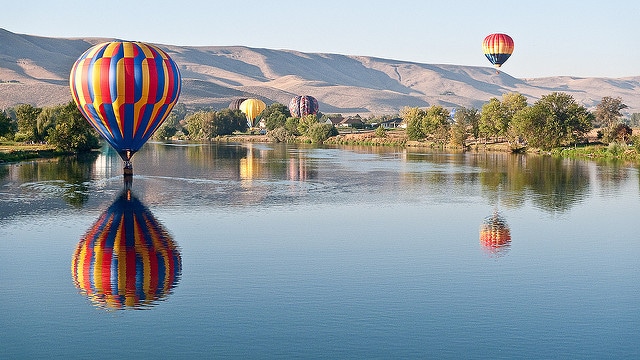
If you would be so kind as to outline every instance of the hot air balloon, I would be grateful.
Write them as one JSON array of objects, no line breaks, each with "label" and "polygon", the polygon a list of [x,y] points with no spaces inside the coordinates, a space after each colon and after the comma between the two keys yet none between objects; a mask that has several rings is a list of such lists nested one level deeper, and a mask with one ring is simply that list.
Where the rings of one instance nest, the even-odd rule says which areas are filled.
[{"label": "hot air balloon", "polygon": [[137,42],[115,41],[96,45],[87,50],[73,65],[70,75],[70,87],[73,98],[80,111],[87,120],[118,153],[124,161],[125,175],[132,175],[131,158],[153,134],[169,114],[178,99],[181,88],[181,77],[177,66],[164,51],[153,45]]},{"label": "hot air balloon", "polygon": [[318,101],[314,97],[306,95],[296,96],[292,98],[289,104],[289,110],[292,116],[298,118],[306,116],[306,115],[315,114],[318,112]]},{"label": "hot air balloon", "polygon": [[506,221],[498,211],[495,211],[492,215],[485,218],[480,228],[480,245],[492,255],[502,255],[507,251],[510,245],[511,241],[510,229]]},{"label": "hot air balloon", "polygon": [[511,37],[508,35],[500,33],[489,34],[484,40],[482,46],[485,57],[498,69],[511,55],[514,49],[514,43]]},{"label": "hot air balloon", "polygon": [[251,128],[255,127],[255,120],[262,111],[266,109],[266,104],[262,100],[256,99],[247,99],[240,104],[239,108],[245,115],[247,119],[248,126]]},{"label": "hot air balloon", "polygon": [[125,190],[89,229],[79,242],[73,256],[71,268],[74,285],[98,307],[108,309],[123,309],[142,308],[152,306],[167,296],[177,284],[181,273],[181,258],[179,250],[169,234],[146,207],[129,190]]},{"label": "hot air balloon", "polygon": [[239,110],[240,108],[240,104],[246,100],[248,99],[246,98],[236,98],[238,99],[234,99],[229,105],[229,109],[234,110]]}]

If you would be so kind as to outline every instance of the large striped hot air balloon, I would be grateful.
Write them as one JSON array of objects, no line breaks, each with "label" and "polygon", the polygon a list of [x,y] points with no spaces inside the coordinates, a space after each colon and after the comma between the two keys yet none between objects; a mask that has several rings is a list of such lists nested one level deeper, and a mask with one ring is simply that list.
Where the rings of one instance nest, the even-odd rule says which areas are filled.
[{"label": "large striped hot air balloon", "polygon": [[306,95],[302,95],[300,96],[296,96],[292,98],[289,104],[289,110],[292,116],[298,118],[313,114],[317,114],[319,108],[318,101],[314,97]]},{"label": "large striped hot air balloon", "polygon": [[178,248],[169,234],[150,212],[129,190],[125,190],[109,208],[102,214],[81,239],[77,246],[72,260],[71,271],[75,286],[97,306],[106,309],[125,309],[149,307],[166,297],[178,283],[181,273],[181,256]]},{"label": "large striped hot air balloon", "polygon": [[480,243],[486,251],[493,255],[503,255],[509,248],[511,241],[510,229],[506,221],[498,211],[495,211],[492,215],[485,218],[480,228]]},{"label": "large striped hot air balloon", "polygon": [[70,78],[71,93],[80,111],[88,121],[119,154],[125,162],[125,174],[132,174],[131,158],[153,134],[169,114],[178,99],[181,88],[181,77],[177,66],[164,51],[153,45],[137,42],[115,41],[95,45],[80,56],[71,69]]},{"label": "large striped hot air balloon", "polygon": [[482,47],[483,48],[483,52],[486,57],[495,67],[499,67],[510,57],[514,50],[514,43],[512,39],[508,34],[496,33],[495,34],[491,34],[485,37]]},{"label": "large striped hot air balloon", "polygon": [[249,127],[252,128],[256,126],[255,120],[261,112],[266,109],[266,104],[262,100],[256,99],[247,99],[242,102],[239,106],[239,110],[245,114],[247,121]]}]

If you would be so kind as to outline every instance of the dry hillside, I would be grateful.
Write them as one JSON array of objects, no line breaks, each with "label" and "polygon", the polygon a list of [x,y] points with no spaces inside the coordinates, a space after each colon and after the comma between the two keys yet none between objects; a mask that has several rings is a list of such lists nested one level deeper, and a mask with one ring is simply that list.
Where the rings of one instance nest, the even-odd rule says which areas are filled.
[{"label": "dry hillside", "polygon": [[[235,97],[259,97],[269,104],[273,102],[287,103],[293,95],[307,94],[318,98],[322,113],[377,115],[397,113],[404,106],[424,107],[437,104],[450,108],[461,106],[480,108],[489,99],[510,92],[518,92],[526,96],[531,104],[543,95],[556,91],[566,92],[588,108],[594,108],[604,96],[619,97],[629,106],[627,113],[640,112],[640,76],[620,79],[559,77],[530,79],[518,79],[488,67],[424,64],[370,57],[329,54],[305,53],[289,50],[277,50],[240,47],[186,47],[160,44],[179,66],[184,81],[180,101],[190,106],[226,107]],[[94,44],[113,39],[73,39],[51,38],[17,34],[0,29],[0,107],[9,107],[21,103],[29,103],[40,107],[63,103],[71,100],[68,86],[68,75],[73,62],[87,49]]]}]

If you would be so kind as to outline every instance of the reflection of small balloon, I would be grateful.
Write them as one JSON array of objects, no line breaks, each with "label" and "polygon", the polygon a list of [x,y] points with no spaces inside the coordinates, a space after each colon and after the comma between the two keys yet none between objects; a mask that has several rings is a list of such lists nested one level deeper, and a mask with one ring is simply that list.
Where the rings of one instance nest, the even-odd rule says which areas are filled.
[{"label": "reflection of small balloon", "polygon": [[500,67],[510,57],[514,50],[514,43],[512,39],[509,35],[497,33],[488,35],[484,40],[482,45],[484,56],[496,67]]},{"label": "reflection of small balloon", "polygon": [[239,106],[239,110],[241,110],[245,115],[247,119],[248,127],[255,127],[255,120],[262,111],[266,109],[266,104],[262,100],[256,99],[247,99],[242,102]]},{"label": "reflection of small balloon", "polygon": [[289,109],[292,116],[298,118],[317,113],[319,108],[318,102],[314,97],[306,95],[301,96],[296,96],[292,98],[289,104]]},{"label": "reflection of small balloon", "polygon": [[74,63],[70,75],[70,87],[73,98],[84,117],[119,154],[125,162],[126,169],[132,157],[153,134],[169,114],[178,99],[181,87],[181,77],[177,66],[164,51],[155,46],[137,42],[114,41],[93,46],[89,49]]},{"label": "reflection of small balloon", "polygon": [[480,228],[480,242],[484,249],[495,255],[499,255],[508,250],[511,240],[510,230],[504,218],[496,211],[494,214],[486,218],[483,222]]},{"label": "reflection of small balloon", "polygon": [[169,234],[144,205],[131,194],[130,190],[125,190],[119,197],[98,219],[78,243],[72,261],[71,271],[75,286],[98,307],[109,309],[139,308],[151,306],[168,295],[177,284],[181,273],[181,257],[177,246]]}]

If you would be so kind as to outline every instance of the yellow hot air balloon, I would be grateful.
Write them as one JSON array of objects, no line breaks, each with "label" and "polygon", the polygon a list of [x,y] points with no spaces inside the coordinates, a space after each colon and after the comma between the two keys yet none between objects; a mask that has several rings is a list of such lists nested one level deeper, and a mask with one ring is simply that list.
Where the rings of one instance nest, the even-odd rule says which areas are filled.
[{"label": "yellow hot air balloon", "polygon": [[241,111],[246,115],[248,126],[251,128],[255,127],[255,122],[256,118],[260,115],[260,113],[266,109],[266,104],[262,100],[256,99],[247,99],[240,104],[239,109]]}]

